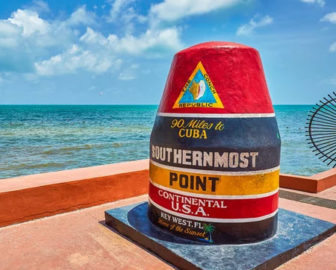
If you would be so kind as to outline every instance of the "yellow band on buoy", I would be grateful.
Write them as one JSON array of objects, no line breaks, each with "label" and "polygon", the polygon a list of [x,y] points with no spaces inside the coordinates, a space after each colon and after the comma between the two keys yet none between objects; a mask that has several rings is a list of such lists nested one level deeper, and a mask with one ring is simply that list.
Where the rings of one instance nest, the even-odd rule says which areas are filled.
[{"label": "yellow band on buoy", "polygon": [[199,169],[194,172],[191,170],[186,171],[181,168],[181,171],[174,167],[168,168],[170,167],[164,165],[160,166],[159,164],[155,165],[151,161],[150,166],[150,178],[153,183],[161,186],[191,193],[215,195],[258,195],[273,192],[279,188],[279,168],[264,173],[260,173],[243,175],[230,175],[212,174],[202,173]]}]

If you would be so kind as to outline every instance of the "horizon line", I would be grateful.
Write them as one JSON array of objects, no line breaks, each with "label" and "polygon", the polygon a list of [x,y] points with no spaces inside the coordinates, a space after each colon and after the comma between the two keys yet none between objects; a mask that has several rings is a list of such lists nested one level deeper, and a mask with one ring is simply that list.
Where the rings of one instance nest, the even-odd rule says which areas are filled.
[{"label": "horizon line", "polygon": [[[0,106],[159,106],[159,104],[63,104],[59,103],[61,104],[0,104]],[[273,106],[290,106],[294,105],[298,106],[313,106],[317,104],[287,104],[283,103],[285,104],[273,104]]]}]

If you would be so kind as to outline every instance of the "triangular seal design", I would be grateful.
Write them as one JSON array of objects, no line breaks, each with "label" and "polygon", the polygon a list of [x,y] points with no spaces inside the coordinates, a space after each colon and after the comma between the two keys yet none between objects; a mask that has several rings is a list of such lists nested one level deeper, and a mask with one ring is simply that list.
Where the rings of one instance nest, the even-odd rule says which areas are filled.
[{"label": "triangular seal design", "polygon": [[212,83],[210,78],[201,62],[199,62],[187,81],[178,97],[173,106],[173,109],[180,108],[224,108],[224,107]]}]

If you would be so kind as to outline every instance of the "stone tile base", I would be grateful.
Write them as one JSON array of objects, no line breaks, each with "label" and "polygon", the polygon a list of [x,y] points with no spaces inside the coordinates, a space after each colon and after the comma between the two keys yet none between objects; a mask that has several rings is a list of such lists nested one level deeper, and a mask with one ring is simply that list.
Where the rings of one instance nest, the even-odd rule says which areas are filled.
[{"label": "stone tile base", "polygon": [[113,209],[105,211],[105,220],[106,224],[147,249],[155,253],[160,257],[170,263],[182,269],[239,269],[243,270],[252,269],[273,269],[298,255],[320,241],[328,237],[336,231],[336,225],[331,223],[282,209],[279,209],[279,220],[277,233],[273,238],[260,242],[252,244],[234,245],[211,245],[198,243],[175,236],[168,232],[161,229],[150,222],[147,216],[147,211],[148,205],[146,201],[142,203]]}]

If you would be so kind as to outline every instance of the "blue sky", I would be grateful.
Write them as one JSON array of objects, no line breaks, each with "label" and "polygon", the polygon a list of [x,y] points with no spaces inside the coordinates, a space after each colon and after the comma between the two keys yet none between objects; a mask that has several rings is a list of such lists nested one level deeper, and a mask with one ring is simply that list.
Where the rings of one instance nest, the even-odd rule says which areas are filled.
[{"label": "blue sky", "polygon": [[13,0],[0,2],[0,104],[158,104],[161,96],[173,56],[179,50],[201,42],[214,40],[238,42],[255,47],[261,54],[269,89],[274,104],[312,104],[336,88],[336,1],[330,0],[196,0],[176,0],[144,1],[136,0],[36,1]]}]

